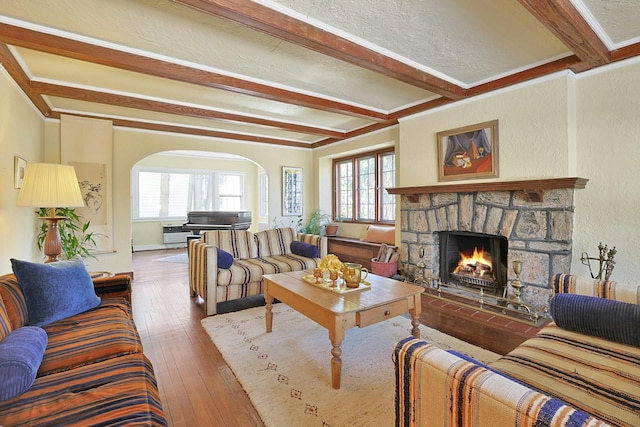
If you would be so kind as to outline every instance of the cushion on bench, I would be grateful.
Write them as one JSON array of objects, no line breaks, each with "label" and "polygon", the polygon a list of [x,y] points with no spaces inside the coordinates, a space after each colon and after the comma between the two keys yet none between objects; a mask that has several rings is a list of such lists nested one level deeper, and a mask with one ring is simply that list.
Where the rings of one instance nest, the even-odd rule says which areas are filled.
[{"label": "cushion on bench", "polygon": [[361,240],[368,242],[375,243],[385,243],[391,245],[395,245],[395,227],[389,226],[379,226],[371,224],[367,226],[365,237]]}]

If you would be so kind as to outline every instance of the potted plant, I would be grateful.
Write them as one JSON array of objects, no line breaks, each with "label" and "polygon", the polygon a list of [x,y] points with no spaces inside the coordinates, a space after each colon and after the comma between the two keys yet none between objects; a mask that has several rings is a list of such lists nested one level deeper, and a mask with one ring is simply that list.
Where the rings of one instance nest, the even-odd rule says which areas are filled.
[{"label": "potted plant", "polygon": [[[95,237],[97,237],[96,232],[87,232],[91,221],[83,222],[82,217],[78,214],[74,208],[55,208],[55,215],[68,218],[58,224],[58,229],[60,236],[64,258],[69,259],[79,254],[83,258],[90,257],[94,257],[89,250],[96,247]],[[48,226],[44,222],[40,228],[37,238],[38,249],[42,250]],[[41,208],[36,211],[37,217],[45,217],[49,216],[50,212],[48,208]]]},{"label": "potted plant", "polygon": [[325,227],[331,220],[331,216],[319,209],[316,209],[311,215],[309,219],[308,225],[305,227],[304,232],[310,234],[321,235]]}]

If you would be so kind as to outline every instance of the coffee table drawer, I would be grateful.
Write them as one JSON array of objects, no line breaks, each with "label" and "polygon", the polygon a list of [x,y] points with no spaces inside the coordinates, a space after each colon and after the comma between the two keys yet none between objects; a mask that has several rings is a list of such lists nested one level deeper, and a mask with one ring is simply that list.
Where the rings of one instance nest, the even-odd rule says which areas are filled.
[{"label": "coffee table drawer", "polygon": [[409,310],[408,299],[404,299],[397,301],[382,306],[369,309],[357,313],[357,323],[359,327],[363,327],[383,321],[408,312]]}]

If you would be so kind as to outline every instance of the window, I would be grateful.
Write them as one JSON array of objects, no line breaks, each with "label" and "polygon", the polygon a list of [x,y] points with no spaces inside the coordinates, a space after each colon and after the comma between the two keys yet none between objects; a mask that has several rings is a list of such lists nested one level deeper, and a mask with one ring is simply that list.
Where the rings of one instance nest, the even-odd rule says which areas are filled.
[{"label": "window", "polygon": [[262,172],[259,175],[259,215],[262,217],[268,217],[268,202],[269,204],[268,195],[268,177],[266,173]]},{"label": "window", "polygon": [[334,181],[334,211],[342,220],[368,222],[395,222],[395,197],[384,190],[395,186],[395,151],[385,151],[371,152],[359,155],[334,160],[333,169],[335,174]]},{"label": "window", "polygon": [[150,169],[134,168],[132,179],[132,194],[134,198],[132,205],[132,219],[186,218],[188,211],[241,210],[244,206],[244,174],[224,172],[160,171]]}]

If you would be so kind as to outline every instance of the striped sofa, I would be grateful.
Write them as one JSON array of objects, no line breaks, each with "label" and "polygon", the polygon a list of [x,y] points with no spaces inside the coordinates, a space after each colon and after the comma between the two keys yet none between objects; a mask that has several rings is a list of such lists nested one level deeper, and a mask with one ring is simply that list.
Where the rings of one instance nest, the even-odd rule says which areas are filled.
[{"label": "striped sofa", "polygon": [[[246,230],[217,230],[204,232],[201,239],[190,239],[188,247],[190,292],[192,297],[200,297],[204,300],[207,315],[215,315],[217,311],[217,303],[263,294],[262,275],[285,272],[306,270],[315,268],[320,259],[327,255],[327,238],[324,236],[296,233],[294,229],[286,227],[270,229],[254,233]],[[318,247],[318,257],[309,257],[293,253],[291,247],[294,241],[302,242]],[[233,256],[233,262],[230,268],[218,268],[218,248]]]},{"label": "striped sofa", "polygon": [[[394,353],[396,369],[396,407],[397,425],[402,426],[629,426],[640,426],[640,347],[615,341],[569,329],[559,327],[559,315],[535,336],[527,340],[511,352],[486,367],[462,354],[442,350],[424,341],[410,337],[397,343]],[[631,286],[611,281],[587,279],[569,275],[555,275],[552,282],[554,295],[565,293],[597,297],[631,304],[609,304],[629,308],[637,315],[636,304],[640,304],[640,285]],[[585,319],[608,335],[615,328],[609,315],[606,319]],[[627,329],[636,343],[640,326],[637,322]],[[601,304],[600,300],[578,297]]]},{"label": "striped sofa", "polygon": [[[63,425],[68,426],[123,425],[167,426],[161,403],[152,365],[142,352],[141,340],[133,321],[130,303],[125,298],[102,298],[100,305],[90,310],[54,322],[43,327],[47,336],[46,348],[34,382],[28,390],[17,396],[0,402],[0,426]],[[0,331],[7,334],[29,324],[29,314],[25,297],[14,274],[0,275]],[[117,285],[130,278],[122,275],[112,278]]]}]

